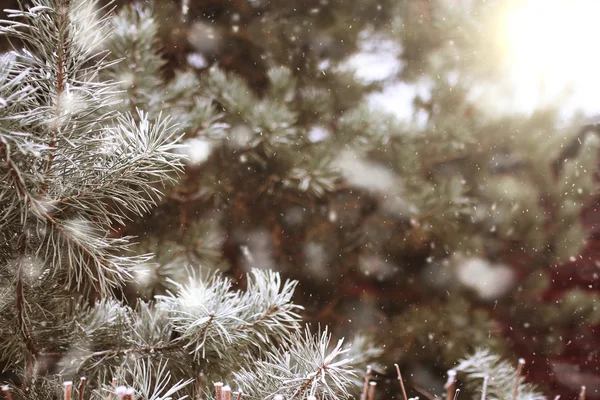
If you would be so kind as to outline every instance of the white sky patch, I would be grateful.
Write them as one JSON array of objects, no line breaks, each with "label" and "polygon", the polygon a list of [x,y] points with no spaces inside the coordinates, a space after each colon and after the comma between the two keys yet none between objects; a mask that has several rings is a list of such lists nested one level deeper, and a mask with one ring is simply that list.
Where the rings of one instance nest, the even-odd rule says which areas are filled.
[{"label": "white sky patch", "polygon": [[418,126],[422,126],[426,123],[425,115],[415,114],[413,103],[414,98],[418,95],[427,101],[431,97],[430,93],[432,84],[424,80],[414,83],[399,82],[388,85],[380,92],[371,93],[368,97],[368,104],[374,109],[386,111],[392,114],[401,121],[409,122],[413,122]]},{"label": "white sky patch", "polygon": [[[504,81],[500,80],[486,84],[480,84],[471,88],[470,101],[478,105],[478,110],[491,116],[511,115],[515,114],[530,115],[538,109],[555,105],[559,110],[561,119],[567,120],[579,112],[587,116],[600,114],[600,103],[597,95],[600,91],[600,80],[596,77],[583,77],[575,74],[572,82],[562,84],[558,81],[542,83],[516,74],[507,75]],[[431,84],[424,81],[414,83],[398,82],[386,85],[382,91],[373,93],[368,96],[368,102],[373,109],[383,110],[396,116],[399,120],[413,123],[420,128],[425,124],[427,115],[414,112],[413,100],[417,94],[426,100],[430,97]]]},{"label": "white sky patch", "polygon": [[600,90],[600,79],[590,77],[583,79],[575,74],[572,82],[567,83],[556,81],[549,81],[543,82],[539,79],[533,79],[513,71],[506,78],[504,82],[494,82],[486,85],[482,84],[471,89],[470,100],[478,105],[479,109],[491,115],[509,115],[513,114],[530,115],[540,108],[556,106],[559,110],[561,119],[567,120],[580,112],[587,116],[591,116],[600,113],[600,104],[597,98],[597,94]]},{"label": "white sky patch", "polygon": [[[473,85],[470,100],[478,105],[482,112],[494,116],[518,114],[530,115],[538,109],[550,106],[559,107],[561,119],[568,120],[580,111],[587,116],[600,114],[600,104],[597,99],[600,88],[598,76],[600,68],[600,53],[594,51],[596,38],[596,17],[600,11],[600,3],[596,0],[582,0],[575,2],[568,0],[525,0],[518,2],[508,15],[504,32],[497,32],[505,38],[508,58],[497,62],[505,64],[504,76],[491,82]],[[359,50],[347,58],[341,69],[354,71],[357,77],[365,83],[391,79],[403,69],[400,59],[402,49],[398,42],[366,30],[360,33]],[[401,120],[423,126],[426,121],[427,114],[415,114],[412,102],[415,96],[429,90],[430,86],[424,82],[410,83],[396,81],[387,85],[382,91],[369,95],[369,103],[375,108],[384,110],[393,114]]]},{"label": "white sky patch", "polygon": [[[400,44],[396,41],[374,34],[369,29],[360,33],[359,42],[359,51],[348,58],[345,64],[341,66],[341,70],[353,70],[358,79],[366,83],[391,79],[402,70],[403,66],[400,58],[402,51]],[[375,109],[391,113],[401,120],[408,122],[413,121],[414,113],[413,100],[417,94],[425,98],[429,98],[429,85],[424,82],[410,83],[396,81],[395,83],[387,84],[381,92],[376,92],[368,96],[368,104]]]},{"label": "white sky patch", "polygon": [[[502,21],[500,32],[507,55],[513,82],[519,87],[527,87],[536,94],[538,104],[559,94],[564,102],[564,112],[569,113],[578,108],[587,113],[599,111],[597,96],[591,96],[600,90],[600,81],[597,74],[600,69],[600,54],[594,50],[597,46],[597,17],[600,12],[600,3],[596,0],[523,0],[512,3]],[[574,94],[570,97],[560,94],[571,86]]]},{"label": "white sky patch", "polygon": [[352,55],[348,61],[348,66],[355,71],[357,78],[358,78],[366,82],[372,82],[389,78],[400,69],[400,64],[396,56],[392,53],[385,52],[377,53],[369,53],[364,52]]},{"label": "white sky patch", "polygon": [[573,94],[567,102],[562,108],[561,116],[564,118],[568,118],[581,111],[584,115],[590,116],[600,114],[600,104],[598,100],[598,93],[600,93],[600,79],[596,76],[585,83],[578,84],[573,90]]},{"label": "white sky patch", "polygon": [[505,77],[494,87],[477,88],[480,93],[477,101],[500,114],[509,114],[513,113],[529,115],[537,109],[553,105],[559,107],[562,119],[567,120],[579,112],[589,116],[600,113],[600,104],[596,96],[600,89],[600,80],[597,75],[600,68],[600,53],[594,50],[597,46],[597,17],[600,12],[600,2],[596,0],[522,0],[508,2],[505,14],[501,16],[499,28],[496,34],[500,38],[505,56],[497,61],[503,63]]},{"label": "white sky patch", "polygon": [[353,70],[358,78],[367,83],[391,78],[403,68],[399,57],[401,53],[401,47],[398,42],[381,36],[376,35],[368,30],[359,33],[359,51],[348,58],[345,64],[340,67],[344,70]]}]

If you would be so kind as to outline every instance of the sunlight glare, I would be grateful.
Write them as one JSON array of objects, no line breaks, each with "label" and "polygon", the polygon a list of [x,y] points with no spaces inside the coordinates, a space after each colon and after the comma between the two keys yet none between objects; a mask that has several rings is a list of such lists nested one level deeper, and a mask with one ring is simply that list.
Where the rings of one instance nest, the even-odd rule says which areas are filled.
[{"label": "sunlight glare", "polygon": [[510,67],[517,81],[534,82],[545,90],[563,90],[569,87],[594,84],[600,81],[600,55],[597,42],[597,19],[600,14],[600,0],[515,0],[506,15],[503,39],[509,58]]}]

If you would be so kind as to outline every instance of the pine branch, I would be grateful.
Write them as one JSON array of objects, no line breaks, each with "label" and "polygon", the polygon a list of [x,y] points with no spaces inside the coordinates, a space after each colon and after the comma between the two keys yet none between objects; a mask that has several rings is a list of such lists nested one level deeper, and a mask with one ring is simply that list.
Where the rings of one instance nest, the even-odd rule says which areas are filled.
[{"label": "pine branch", "polygon": [[[137,118],[110,110],[115,90],[112,83],[98,81],[99,72],[107,66],[102,53],[94,50],[102,39],[107,18],[98,18],[94,0],[34,0],[34,5],[26,9],[6,11],[11,20],[0,21],[0,34],[17,38],[23,47],[0,59],[0,167],[4,180],[0,187],[1,225],[10,255],[2,255],[2,271],[7,273],[1,284],[13,285],[15,334],[9,330],[3,331],[2,351],[7,357],[4,365],[18,369],[25,362],[25,375],[34,373],[30,359],[62,347],[69,337],[60,337],[73,321],[64,318],[75,299],[59,304],[66,290],[77,289],[88,295],[94,292],[106,296],[130,277],[130,269],[149,260],[147,255],[122,256],[129,248],[129,238],[113,238],[108,235],[114,222],[122,223],[134,213],[138,215],[148,211],[161,196],[160,185],[170,182],[181,168],[180,157],[173,152],[177,147],[177,132],[170,119],[157,115],[150,123],[146,113],[136,110]],[[47,331],[54,327],[59,338],[51,338]],[[56,303],[45,298],[59,292]],[[35,260],[34,265],[24,265],[25,258]],[[45,321],[29,321],[39,316]],[[42,287],[47,293],[35,292]]]},{"label": "pine branch", "polygon": [[[167,344],[161,345],[137,347],[130,347],[122,349],[112,349],[99,351],[79,353],[78,357],[88,360],[103,358],[119,357],[138,354],[139,355],[144,355],[166,353],[177,350],[182,350],[190,345],[182,340],[177,339]],[[242,325],[232,330],[232,333],[238,333],[250,335],[255,327],[271,318],[271,315],[277,312],[280,306],[274,306],[267,311],[264,315],[252,323]],[[214,313],[211,313],[208,320],[204,322],[197,336],[204,339],[200,346],[213,346],[206,343],[207,332],[211,325],[215,319]],[[69,353],[57,352],[41,352],[40,356],[59,358],[65,357]],[[198,349],[194,349],[192,352],[198,351]]]},{"label": "pine branch", "polygon": [[545,400],[546,397],[537,392],[535,387],[530,384],[524,383],[524,378],[520,375],[520,371],[515,370],[510,364],[499,357],[484,349],[479,349],[475,353],[461,361],[455,369],[466,374],[470,385],[476,390],[480,392],[484,389],[483,384],[487,378],[487,398],[501,400]]},{"label": "pine branch", "polygon": [[289,343],[272,353],[268,354],[264,361],[258,361],[251,371],[246,366],[235,373],[236,381],[243,390],[245,395],[252,399],[269,399],[279,395],[289,398],[301,398],[306,395],[327,398],[336,398],[348,396],[348,391],[354,384],[354,373],[350,367],[351,359],[341,357],[349,350],[342,350],[342,340],[333,349],[329,349],[330,337],[326,331],[316,336],[312,335],[307,327],[304,332],[296,332]]}]

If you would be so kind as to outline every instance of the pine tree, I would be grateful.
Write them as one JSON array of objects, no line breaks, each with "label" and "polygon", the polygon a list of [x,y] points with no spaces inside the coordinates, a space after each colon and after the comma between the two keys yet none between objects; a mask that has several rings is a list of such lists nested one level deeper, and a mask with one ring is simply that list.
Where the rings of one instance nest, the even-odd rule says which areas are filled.
[{"label": "pine tree", "polygon": [[[332,348],[328,331],[314,335],[308,327],[301,327],[300,307],[291,300],[296,284],[274,272],[255,270],[250,273],[245,290],[234,289],[232,280],[207,271],[190,270],[186,280],[168,280],[169,290],[143,301],[126,302],[123,287],[154,268],[151,254],[132,253],[132,237],[118,235],[118,227],[149,212],[161,198],[166,185],[172,184],[182,170],[181,155],[177,153],[182,130],[197,121],[185,117],[191,110],[205,110],[201,117],[215,118],[209,101],[181,100],[179,111],[161,112],[162,84],[156,75],[161,66],[159,58],[147,52],[153,47],[152,18],[139,7],[113,18],[93,0],[35,0],[33,5],[6,11],[9,19],[1,21],[0,33],[11,37],[18,45],[0,59],[0,150],[2,154],[0,200],[2,241],[0,255],[1,281],[0,361],[9,384],[2,389],[6,399],[94,398],[164,399],[213,396],[210,382],[227,381],[240,387],[238,396],[261,399],[281,395],[287,398],[345,398],[358,380],[353,369],[362,356],[357,346],[344,347],[342,339]],[[139,40],[142,59],[119,61],[119,40],[125,38],[127,45]],[[182,75],[167,87],[166,95],[177,99],[177,87],[189,75]],[[230,399],[230,387],[215,383],[218,398]],[[134,71],[123,92],[124,73],[128,69]],[[135,81],[138,71],[147,74],[143,80]],[[129,19],[137,19],[139,25],[129,25]],[[183,262],[176,267],[185,272]]]},{"label": "pine tree", "polygon": [[[330,322],[340,332],[357,331],[372,332],[386,344],[385,365],[398,361],[407,372],[424,368],[437,377],[460,357],[483,345],[514,358],[535,359],[528,373],[556,390],[566,387],[546,372],[568,357],[585,367],[585,356],[594,346],[594,325],[597,320],[596,294],[588,290],[594,279],[574,279],[574,272],[557,272],[566,261],[576,260],[589,235],[580,215],[595,202],[598,137],[581,132],[582,120],[560,121],[558,104],[548,104],[527,115],[498,110],[481,92],[490,92],[503,77],[492,21],[503,11],[500,1],[330,1],[298,4],[259,1],[221,3],[212,1],[160,3],[151,11],[121,11],[122,25],[144,27],[143,43],[125,35],[112,37],[124,58],[136,54],[137,60],[163,59],[162,71],[123,70],[113,78],[121,81],[123,74],[149,87],[127,87],[139,102],[171,108],[186,124],[184,140],[189,157],[183,177],[153,216],[130,225],[124,232],[149,232],[137,251],[157,253],[158,262],[147,279],[130,289],[146,296],[169,290],[169,278],[181,275],[172,258],[196,268],[205,265],[242,281],[247,269],[273,267],[300,281],[303,301],[310,319]],[[379,43],[402,66],[383,79],[365,79],[348,67],[353,55]],[[407,122],[371,105],[370,98],[394,84],[411,91],[414,115]],[[575,351],[566,347],[566,336],[579,343]],[[164,104],[151,98],[167,92]],[[159,75],[159,79],[146,79],[148,73]],[[178,29],[168,28],[178,18]]]},{"label": "pine tree", "polygon": [[[308,0],[303,2],[174,0],[154,3],[121,1],[108,19],[76,26],[43,9],[34,12],[41,36],[27,36],[26,26],[6,24],[16,43],[39,43],[7,56],[1,106],[3,137],[7,144],[2,209],[12,222],[6,224],[2,264],[12,269],[3,285],[6,315],[13,321],[20,288],[27,291],[29,326],[21,322],[2,347],[22,387],[49,394],[61,378],[43,379],[41,371],[62,372],[66,380],[85,374],[93,390],[115,379],[149,398],[191,394],[215,381],[238,384],[249,397],[299,397],[298,386],[321,398],[345,393],[360,378],[336,369],[324,386],[314,373],[329,359],[325,349],[329,334],[311,335],[301,327],[297,301],[307,306],[303,316],[312,321],[331,324],[334,334],[371,333],[384,343],[383,364],[398,362],[417,387],[441,394],[443,372],[468,354],[474,354],[461,364],[479,399],[484,369],[496,371],[504,399],[515,372],[481,347],[512,358],[527,358],[526,375],[552,393],[574,394],[597,366],[595,330],[598,323],[596,253],[581,216],[595,213],[599,138],[582,127],[582,120],[560,121],[558,104],[545,105],[528,115],[501,112],[497,87],[503,73],[493,23],[503,11],[503,1],[427,0],[380,1]],[[366,78],[351,68],[355,53],[370,53],[372,47],[399,63],[383,78]],[[395,85],[411,93],[413,116],[404,121],[370,103]],[[29,288],[15,273],[21,250],[26,262],[50,268],[43,289]],[[63,103],[74,106],[60,131],[73,132],[64,143],[54,143],[46,121],[66,112]],[[44,212],[84,238],[74,237],[96,252],[85,256],[44,218]],[[378,355],[360,336],[352,347],[355,361],[341,364],[345,371]],[[69,93],[78,99],[56,101],[56,71],[71,68]],[[145,161],[130,154],[152,136],[164,146]],[[84,188],[95,195],[80,203],[78,197],[55,211],[54,201]],[[55,66],[61,37],[67,38],[71,64]],[[140,174],[121,180],[124,162],[141,162]],[[97,194],[88,182],[107,181],[104,172],[114,179]],[[285,323],[268,313],[273,301],[279,302]],[[252,325],[262,315],[283,330]],[[82,107],[81,95],[102,101],[102,106]],[[91,8],[81,7],[76,16],[90,22]],[[299,280],[293,299],[284,278]],[[196,311],[200,291],[211,308]],[[98,152],[115,164],[96,167]],[[236,331],[246,326],[258,329],[249,338]],[[40,56],[36,69],[19,60]],[[41,346],[50,357],[33,357]],[[82,173],[77,185],[65,177]],[[96,141],[87,140],[85,120]],[[329,352],[344,361],[337,346]],[[104,262],[113,262],[119,269],[106,269]],[[32,239],[19,240],[33,229]]]}]

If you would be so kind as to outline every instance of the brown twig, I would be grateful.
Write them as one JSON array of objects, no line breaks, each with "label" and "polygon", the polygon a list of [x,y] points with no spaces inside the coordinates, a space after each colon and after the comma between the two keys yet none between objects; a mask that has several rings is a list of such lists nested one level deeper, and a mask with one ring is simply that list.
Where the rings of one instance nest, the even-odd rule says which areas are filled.
[{"label": "brown twig", "polygon": [[223,383],[221,382],[216,382],[214,384],[216,395],[216,400],[223,400]]},{"label": "brown twig", "polygon": [[78,400],[83,400],[84,398],[85,387],[86,381],[86,377],[81,377],[78,392],[79,390],[78,396]]},{"label": "brown twig", "polygon": [[196,396],[197,400],[203,400],[203,391],[205,384],[205,376],[203,372],[202,371],[199,375],[196,386],[197,391],[197,395]]},{"label": "brown twig", "polygon": [[72,381],[66,381],[63,383],[64,387],[64,400],[72,400],[72,390],[73,386]]},{"label": "brown twig", "polygon": [[296,390],[290,398],[289,400],[292,400],[296,398],[296,396],[301,395],[313,382],[316,378],[316,377],[320,376],[322,371],[327,368],[327,365],[322,365],[324,366],[319,367],[312,377],[307,378],[303,384]]},{"label": "brown twig", "polygon": [[368,392],[368,387],[371,376],[372,370],[370,364],[367,368],[364,380],[363,391],[361,396],[361,400],[366,400]]},{"label": "brown twig", "polygon": [[377,385],[377,383],[372,381],[372,382],[369,383],[368,400],[374,400],[374,397],[375,389]]},{"label": "brown twig", "polygon": [[414,382],[411,382],[412,387],[419,393],[423,395],[429,400],[438,400],[440,399],[436,396],[430,393],[423,388],[418,385]]},{"label": "brown twig", "polygon": [[222,390],[223,390],[223,400],[231,400],[231,390],[230,386],[226,385],[225,385]]},{"label": "brown twig", "polygon": [[404,400],[408,400],[407,395],[403,381],[402,374],[401,376],[401,371],[398,364],[394,364],[395,367],[397,372],[397,378],[401,387]]},{"label": "brown twig", "polygon": [[9,386],[8,385],[4,385],[2,388],[2,392],[5,400],[13,400],[11,390]]},{"label": "brown twig", "polygon": [[453,400],[453,399],[456,394],[455,395],[456,379],[456,371],[451,369],[447,371],[448,378],[447,376],[447,381],[444,387],[446,390],[446,400]]},{"label": "brown twig", "polygon": [[520,379],[524,365],[525,365],[525,361],[522,357],[518,362],[518,366],[516,374],[514,387],[513,394],[513,400],[517,400]]},{"label": "brown twig", "polygon": [[456,389],[453,399],[453,400],[457,400],[458,398],[459,392],[460,394],[460,389]]}]

